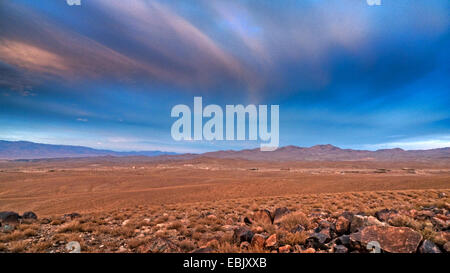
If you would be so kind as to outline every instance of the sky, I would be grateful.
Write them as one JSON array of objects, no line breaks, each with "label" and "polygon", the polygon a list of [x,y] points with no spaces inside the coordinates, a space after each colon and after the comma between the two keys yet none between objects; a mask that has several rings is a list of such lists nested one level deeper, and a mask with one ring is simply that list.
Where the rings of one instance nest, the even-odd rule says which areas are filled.
[{"label": "sky", "polygon": [[77,145],[122,151],[141,150],[157,150],[177,152],[200,152],[229,149],[259,148],[258,141],[174,141],[171,136],[171,127],[175,120],[170,114],[172,107],[178,104],[193,105],[194,96],[202,96],[203,104],[232,105],[279,105],[280,145],[312,146],[318,144],[331,144],[344,148],[377,150],[385,148],[426,149],[450,146],[450,45],[449,26],[450,2],[446,0],[382,0],[380,6],[369,6],[365,0],[235,1],[201,0],[197,1],[81,0],[81,6],[69,6],[65,0],[0,1],[0,140],[24,140],[44,143]]}]

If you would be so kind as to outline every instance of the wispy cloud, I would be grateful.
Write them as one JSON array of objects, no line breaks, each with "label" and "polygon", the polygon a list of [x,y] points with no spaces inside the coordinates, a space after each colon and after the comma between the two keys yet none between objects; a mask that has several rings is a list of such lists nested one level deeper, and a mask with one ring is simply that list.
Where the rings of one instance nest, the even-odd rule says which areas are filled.
[{"label": "wispy cloud", "polygon": [[408,139],[404,139],[392,142],[381,143],[377,144],[372,144],[362,145],[362,148],[371,150],[380,149],[401,148],[407,150],[412,150],[433,149],[446,147],[450,147],[450,136],[430,136],[432,137],[427,137]]}]

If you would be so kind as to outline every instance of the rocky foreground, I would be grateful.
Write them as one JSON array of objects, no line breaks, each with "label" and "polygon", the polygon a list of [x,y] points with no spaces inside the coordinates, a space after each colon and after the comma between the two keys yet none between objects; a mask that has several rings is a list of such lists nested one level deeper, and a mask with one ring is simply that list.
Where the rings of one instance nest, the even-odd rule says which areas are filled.
[{"label": "rocky foreground", "polygon": [[357,253],[378,252],[401,253],[444,253],[450,251],[450,217],[449,190],[442,191],[421,191],[366,193],[284,197],[255,200],[233,200],[223,203],[201,203],[154,207],[139,207],[106,213],[93,213],[83,215],[76,213],[40,218],[33,212],[26,212],[21,215],[14,212],[0,212],[0,252],[47,252],[51,253],[70,252],[141,252],[145,253],[160,252],[193,252],[197,253],[220,252],[321,253]]}]

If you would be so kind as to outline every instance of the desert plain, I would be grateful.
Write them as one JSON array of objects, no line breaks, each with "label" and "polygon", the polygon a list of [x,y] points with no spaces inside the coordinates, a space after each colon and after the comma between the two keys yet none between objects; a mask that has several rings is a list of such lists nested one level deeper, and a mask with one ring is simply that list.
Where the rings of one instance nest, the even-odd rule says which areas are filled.
[{"label": "desert plain", "polygon": [[[20,218],[14,223],[3,223],[0,235],[0,252],[70,252],[69,242],[79,242],[81,252],[320,252],[369,252],[368,241],[380,241],[382,252],[447,252],[449,247],[450,201],[450,163],[448,159],[428,161],[294,161],[247,160],[201,156],[185,159],[138,157],[106,157],[0,161],[0,211],[16,212]],[[20,217],[30,210],[36,217]]]}]

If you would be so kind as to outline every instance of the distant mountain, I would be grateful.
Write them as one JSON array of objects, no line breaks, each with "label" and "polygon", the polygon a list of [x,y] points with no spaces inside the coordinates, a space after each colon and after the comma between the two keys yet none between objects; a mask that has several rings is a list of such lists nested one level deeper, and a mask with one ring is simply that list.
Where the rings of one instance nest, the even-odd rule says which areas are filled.
[{"label": "distant mountain", "polygon": [[100,156],[150,156],[171,155],[175,155],[175,153],[156,151],[121,152],[106,150],[100,150],[81,146],[59,145],[43,144],[24,141],[6,141],[0,140],[0,159],[6,159],[10,160],[15,159],[32,159],[55,158],[93,157]]},{"label": "distant mountain", "polygon": [[413,161],[436,160],[450,160],[450,147],[444,148],[425,150],[405,150],[397,148],[391,149],[382,149],[374,151],[362,150],[342,149],[332,145],[318,145],[307,148],[306,147],[290,146],[281,147],[274,151],[268,152],[262,152],[259,148],[236,151],[232,150],[209,152],[201,154],[179,154],[167,152],[153,151],[119,152],[107,150],[101,150],[80,146],[58,145],[42,144],[24,141],[4,141],[0,140],[0,159],[5,159],[9,160],[18,159],[38,159],[61,158],[73,158],[88,157],[111,156],[119,157],[130,156],[142,156],[155,157],[155,159],[186,160],[204,157],[223,159],[239,159],[259,161],[354,161]]},{"label": "distant mountain", "polygon": [[294,146],[289,146],[281,147],[274,151],[270,152],[262,152],[259,148],[246,150],[236,151],[229,150],[205,153],[202,156],[217,158],[239,159],[265,161],[348,161],[352,160],[377,161],[397,161],[401,160],[410,161],[427,160],[450,159],[450,147],[444,148],[425,150],[405,150],[397,148],[391,149],[383,149],[375,151],[361,150],[343,149],[329,144],[327,145],[318,145],[307,148]]}]

